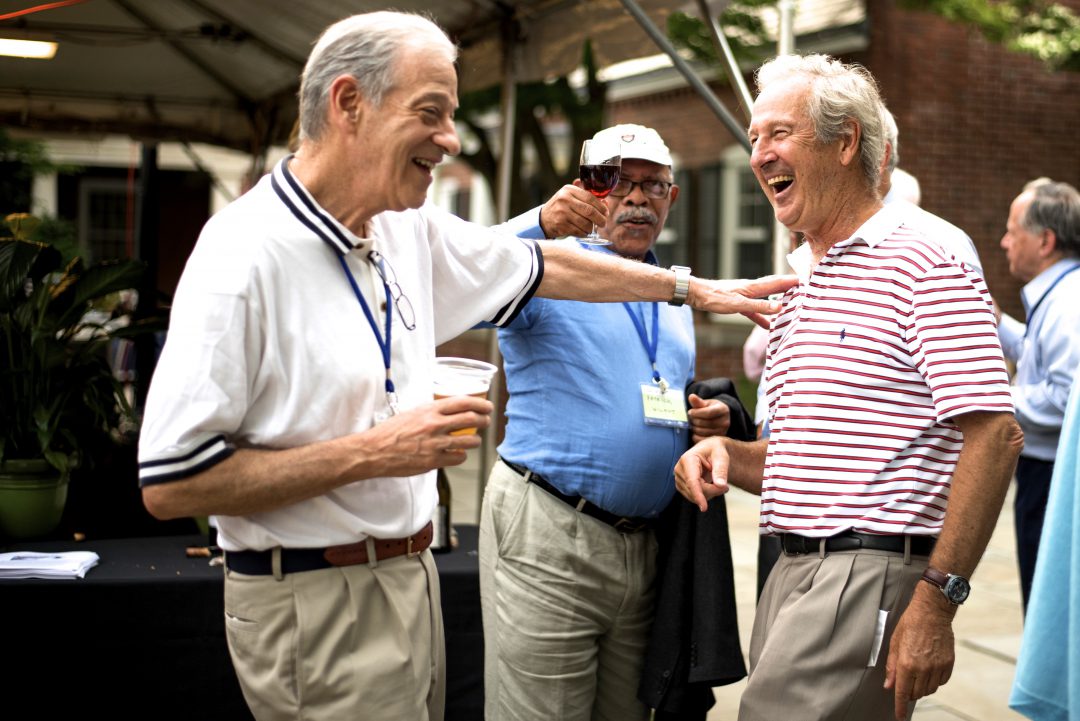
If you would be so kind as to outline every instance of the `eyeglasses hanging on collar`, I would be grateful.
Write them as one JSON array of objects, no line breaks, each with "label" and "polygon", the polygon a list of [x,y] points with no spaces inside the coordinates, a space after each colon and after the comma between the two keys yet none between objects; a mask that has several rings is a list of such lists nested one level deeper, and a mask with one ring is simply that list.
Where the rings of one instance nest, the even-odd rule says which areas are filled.
[{"label": "eyeglasses hanging on collar", "polygon": [[397,280],[396,273],[393,268],[381,253],[372,249],[368,254],[368,258],[383,282],[389,290],[390,297],[405,328],[410,331],[416,329],[416,316],[411,302],[405,294]]}]

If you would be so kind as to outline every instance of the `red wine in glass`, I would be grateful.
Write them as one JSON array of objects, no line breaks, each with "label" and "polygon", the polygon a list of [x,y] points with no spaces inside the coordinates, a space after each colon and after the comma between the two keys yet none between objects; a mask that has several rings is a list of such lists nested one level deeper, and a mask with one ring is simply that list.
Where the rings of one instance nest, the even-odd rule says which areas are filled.
[{"label": "red wine in glass", "polygon": [[[606,198],[618,183],[620,175],[621,159],[621,146],[617,141],[591,140],[584,141],[580,158],[580,180],[583,187],[598,198]],[[595,224],[591,232],[579,241],[586,243],[600,245],[610,244],[609,240],[599,237]]]},{"label": "red wine in glass", "polygon": [[616,164],[606,165],[580,165],[580,177],[584,188],[598,198],[605,198],[618,183],[620,176],[620,165]]}]

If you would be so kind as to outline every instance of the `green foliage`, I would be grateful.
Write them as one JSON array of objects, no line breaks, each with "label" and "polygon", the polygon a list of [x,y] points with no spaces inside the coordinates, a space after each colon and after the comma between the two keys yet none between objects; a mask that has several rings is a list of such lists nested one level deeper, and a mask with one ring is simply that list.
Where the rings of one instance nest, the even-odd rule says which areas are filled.
[{"label": "green foliage", "polygon": [[1080,71],[1080,15],[1064,5],[1046,0],[901,0],[901,5],[907,8],[932,12],[952,21],[968,25],[979,31],[986,39],[1014,51],[1033,56],[1044,63],[1052,70]]},{"label": "green foliage", "polygon": [[14,214],[5,219],[12,237],[0,238],[0,352],[5,368],[0,385],[0,405],[4,410],[0,425],[0,459],[44,458],[65,474],[78,464],[91,464],[95,453],[103,451],[123,419],[131,419],[133,414],[107,361],[106,350],[111,339],[133,336],[156,329],[156,321],[114,328],[87,315],[91,307],[119,291],[139,286],[144,264],[136,261],[116,261],[85,267],[79,258],[66,262],[57,248],[27,238],[41,227],[32,216]]},{"label": "green foliage", "polygon": [[[760,8],[775,5],[777,0],[743,0],[729,3],[719,17],[718,21],[737,61],[750,60],[762,60],[775,49],[770,45],[761,17]],[[677,48],[689,51],[694,59],[705,64],[720,67],[724,66],[708,25],[699,17],[680,12],[673,12],[668,19],[668,34]]]},{"label": "green foliage", "polygon": [[55,248],[59,251],[65,264],[75,259],[80,253],[78,245],[75,224],[68,220],[44,215],[40,217],[40,223],[29,239],[37,241]]},{"label": "green foliage", "polygon": [[74,167],[54,163],[48,158],[44,144],[36,140],[12,138],[0,127],[0,197],[4,202],[5,211],[30,212],[30,189],[34,176],[47,173],[70,172]]},{"label": "green foliage", "polygon": [[[582,64],[586,77],[584,88],[574,88],[565,76],[554,80],[519,84],[516,89],[514,157],[520,159],[514,165],[511,183],[511,216],[524,211],[546,199],[560,186],[575,177],[577,171],[576,154],[582,142],[602,128],[605,93],[605,86],[596,77],[597,68],[590,43],[583,45]],[[501,91],[499,85],[461,95],[456,119],[469,129],[478,142],[478,148],[471,152],[464,152],[459,156],[485,177],[492,188],[496,187],[498,163],[496,149],[499,139],[485,127],[484,119],[500,107]],[[543,127],[543,118],[560,117],[568,122],[572,130],[570,150],[575,158],[556,158]],[[525,164],[521,162],[523,146],[527,143],[532,146],[536,162],[532,174],[527,176]]]}]

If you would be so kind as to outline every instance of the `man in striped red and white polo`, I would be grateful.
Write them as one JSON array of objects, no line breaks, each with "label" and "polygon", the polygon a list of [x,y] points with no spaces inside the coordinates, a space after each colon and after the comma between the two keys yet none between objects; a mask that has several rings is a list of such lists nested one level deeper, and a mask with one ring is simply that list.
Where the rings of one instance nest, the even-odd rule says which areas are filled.
[{"label": "man in striped red and white polo", "polygon": [[781,56],[757,71],[758,93],[749,130],[752,167],[780,222],[808,241],[788,257],[801,282],[787,293],[771,328],[765,376],[770,439],[745,444],[718,437],[700,443],[683,456],[676,469],[676,488],[701,507],[732,484],[761,496],[761,533],[779,535],[784,552],[771,574],[759,602],[750,649],[751,671],[740,709],[739,721],[909,718],[915,702],[948,680],[954,660],[952,618],[969,590],[968,581],[989,540],[1023,442],[1016,423],[989,293],[980,276],[967,270],[905,218],[904,209],[882,205],[879,188],[886,143],[877,84],[866,70],[822,56]]}]

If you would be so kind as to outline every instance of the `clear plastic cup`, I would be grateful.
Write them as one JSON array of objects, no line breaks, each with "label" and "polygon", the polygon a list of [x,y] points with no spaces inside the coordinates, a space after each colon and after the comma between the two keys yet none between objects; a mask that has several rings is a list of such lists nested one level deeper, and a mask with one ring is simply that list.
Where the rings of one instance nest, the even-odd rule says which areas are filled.
[{"label": "clear plastic cup", "polygon": [[[466,395],[482,398],[487,397],[491,382],[498,370],[493,364],[468,358],[450,357],[440,357],[435,359],[434,380],[434,396],[436,400],[448,397]],[[464,435],[477,433],[477,428],[468,428],[455,431],[450,435]]]}]

